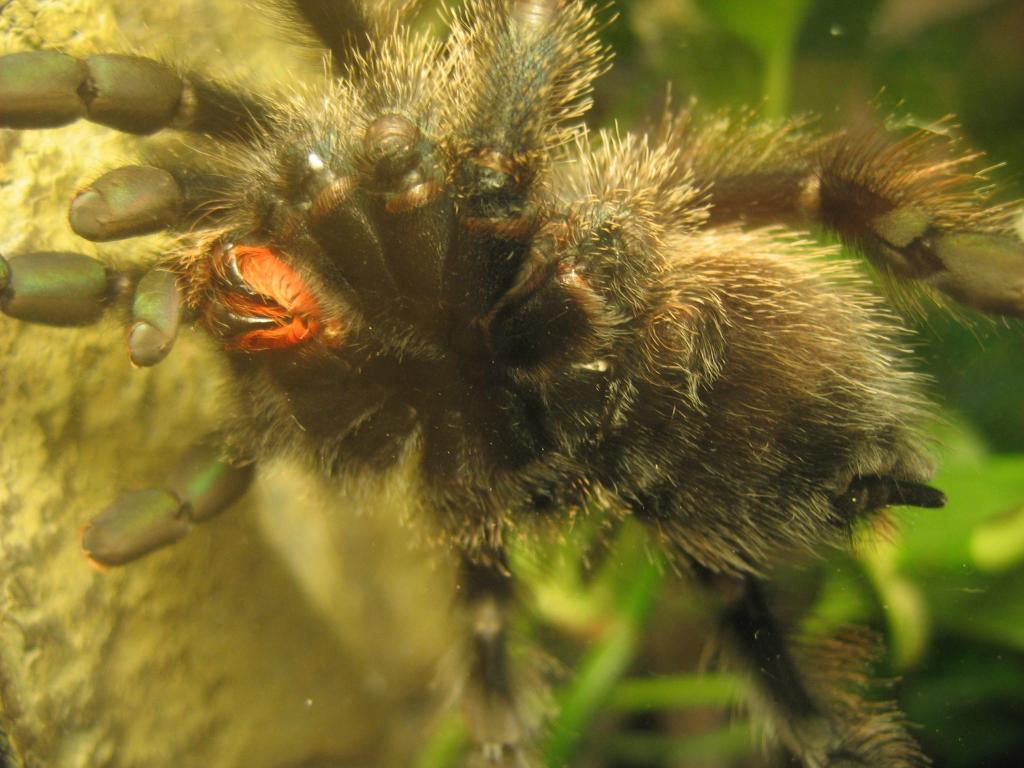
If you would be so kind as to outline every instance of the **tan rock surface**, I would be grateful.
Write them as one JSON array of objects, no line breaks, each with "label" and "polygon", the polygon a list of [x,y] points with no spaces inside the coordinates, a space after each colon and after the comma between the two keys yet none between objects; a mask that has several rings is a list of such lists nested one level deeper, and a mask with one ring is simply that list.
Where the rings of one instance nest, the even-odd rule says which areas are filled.
[{"label": "tan rock surface", "polygon": [[[123,490],[158,485],[172,460],[213,424],[228,385],[211,345],[197,333],[186,332],[169,359],[153,370],[132,371],[124,351],[123,320],[114,313],[92,328],[68,330],[33,326],[0,317],[0,728],[8,733],[18,763],[35,768],[215,766],[403,765],[434,707],[428,686],[444,639],[445,578],[409,547],[409,534],[393,522],[405,496],[401,484],[334,497],[297,469],[282,465],[265,468],[245,501],[176,545],[124,569],[99,574],[88,568],[78,546],[78,529]],[[89,0],[13,0],[0,3],[0,53],[54,46],[81,55],[100,50],[138,50],[201,62],[213,58],[222,72],[256,61],[264,79],[281,80],[321,68],[271,41],[267,27],[253,25],[246,4],[227,0],[177,0],[160,3]],[[162,246],[159,237],[98,246],[76,239],[66,226],[66,202],[79,185],[130,158],[135,140],[84,122],[61,130],[0,133],[0,253],[63,248],[96,255],[111,263],[145,259]]]}]

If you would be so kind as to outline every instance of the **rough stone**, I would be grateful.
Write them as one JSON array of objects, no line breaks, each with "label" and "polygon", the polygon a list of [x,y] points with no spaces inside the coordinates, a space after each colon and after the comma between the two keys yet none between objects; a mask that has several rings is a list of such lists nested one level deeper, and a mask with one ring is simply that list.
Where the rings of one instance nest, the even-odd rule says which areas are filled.
[{"label": "rough stone", "polygon": [[[88,568],[78,546],[78,529],[124,489],[158,486],[170,462],[205,430],[213,428],[230,384],[211,343],[196,332],[186,332],[167,360],[151,370],[132,370],[125,347],[123,318],[114,313],[85,329],[55,329],[0,319],[0,730],[8,735],[16,764],[34,768],[107,768],[199,765],[254,768],[313,765],[405,765],[435,707],[429,685],[445,642],[443,606],[448,577],[408,544],[415,536],[396,523],[408,489],[398,481],[338,491],[283,463],[262,469],[255,487],[243,502],[171,547],[126,568],[99,573]],[[82,55],[98,51],[142,50],[171,60],[212,61],[221,73],[255,61],[254,83],[324,71],[271,39],[268,27],[253,24],[247,4],[224,0],[178,0],[162,3],[89,0],[12,0],[0,3],[0,53],[45,47]],[[84,122],[54,131],[0,132],[0,254],[60,248],[88,253],[115,265],[145,260],[165,245],[159,236],[97,246],[73,237],[66,223],[67,204],[76,189],[104,171],[131,159],[136,140]]]}]

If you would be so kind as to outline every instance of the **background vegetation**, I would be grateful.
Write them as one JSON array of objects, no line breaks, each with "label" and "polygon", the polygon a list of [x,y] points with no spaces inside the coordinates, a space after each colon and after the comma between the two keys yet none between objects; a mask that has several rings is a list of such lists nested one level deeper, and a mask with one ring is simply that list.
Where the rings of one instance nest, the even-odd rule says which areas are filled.
[{"label": "background vegetation", "polygon": [[[886,636],[888,654],[879,672],[897,679],[894,690],[935,765],[969,768],[1019,765],[1024,744],[1024,329],[1019,322],[956,321],[935,310],[919,320],[919,367],[928,373],[945,422],[937,429],[943,467],[935,482],[951,499],[944,510],[900,512],[898,530],[883,537],[866,532],[855,554],[839,553],[790,573],[779,573],[776,598],[794,627],[813,634],[851,623],[870,625]],[[599,83],[594,124],[631,126],[659,112],[669,82],[677,104],[695,96],[704,108],[758,104],[769,117],[814,111],[826,126],[865,116],[923,125],[952,113],[970,142],[1007,166],[991,172],[1005,200],[1024,194],[1024,5],[1017,0],[620,0],[608,11],[621,17],[603,32],[616,54],[616,68]],[[770,762],[745,718],[743,682],[721,673],[695,674],[708,634],[708,619],[697,597],[653,563],[639,532],[627,528],[596,564],[589,547],[594,531],[576,530],[569,542],[548,552],[520,554],[530,597],[540,622],[524,627],[572,673],[556,693],[561,709],[543,749],[549,766],[756,766]],[[419,768],[454,765],[460,742],[458,725],[442,726]]]}]

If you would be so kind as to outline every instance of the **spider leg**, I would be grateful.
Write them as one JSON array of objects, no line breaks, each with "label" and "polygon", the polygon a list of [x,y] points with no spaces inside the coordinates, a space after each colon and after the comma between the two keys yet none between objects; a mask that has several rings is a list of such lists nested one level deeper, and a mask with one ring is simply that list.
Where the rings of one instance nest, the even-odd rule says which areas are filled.
[{"label": "spider leg", "polygon": [[42,252],[16,255],[6,259],[0,256],[0,307],[6,315],[26,321],[61,326],[76,326],[90,324],[99,318],[108,304],[124,289],[118,276],[97,260],[81,254],[64,252]]},{"label": "spider leg", "polygon": [[468,623],[470,649],[467,686],[462,699],[467,726],[476,752],[475,758],[486,766],[518,767],[527,765],[522,750],[526,737],[508,656],[508,615],[514,599],[512,578],[506,566],[504,552],[494,552],[484,560],[463,558],[459,576],[459,591]]},{"label": "spider leg", "polygon": [[173,175],[162,169],[143,166],[126,166],[107,172],[75,195],[70,207],[69,220],[72,230],[81,237],[91,241],[108,241],[141,235],[161,230],[178,222],[185,202],[183,192]]},{"label": "spider leg", "polygon": [[136,286],[132,304],[131,321],[127,338],[130,361],[138,367],[149,367],[164,359],[174,344],[182,317],[182,307],[183,299],[177,276],[171,272],[156,266],[145,273]]},{"label": "spider leg", "polygon": [[179,463],[163,488],[147,489],[125,494],[84,527],[82,535],[82,548],[89,560],[99,568],[125,564],[140,558],[183,537],[197,524],[205,522],[228,508],[244,494],[251,482],[254,465],[234,465],[223,460],[219,450],[207,442],[191,450]]},{"label": "spider leg", "polygon": [[589,109],[591,83],[604,69],[606,58],[597,38],[592,8],[577,0],[480,0],[469,5],[463,18],[456,19],[449,48],[457,59],[453,79],[461,86],[453,97],[451,120],[465,153],[457,173],[463,183],[470,180],[489,182],[473,188],[474,206],[498,202],[496,192],[526,192],[548,150],[560,145],[579,130],[570,123]]},{"label": "spider leg", "polygon": [[182,299],[176,276],[156,266],[140,275],[116,272],[97,260],[82,254],[67,252],[38,252],[15,255],[7,259],[0,255],[0,309],[6,315],[24,321],[56,326],[81,326],[96,322],[107,308],[128,294],[133,294],[128,344],[131,361],[138,366],[151,366],[163,359],[170,350],[177,335],[182,313]]},{"label": "spider leg", "polygon": [[[931,467],[917,450],[918,436],[903,428],[914,419],[913,381],[886,360],[885,325],[874,320],[868,295],[838,290],[843,270],[823,274],[798,256],[799,249],[767,232],[706,231],[691,174],[670,143],[604,136],[600,147],[567,178],[562,194],[573,200],[566,239],[589,244],[582,268],[591,285],[617,302],[622,328],[635,329],[635,349],[648,356],[638,368],[635,418],[625,418],[602,483],[618,490],[635,515],[654,530],[666,548],[714,586],[729,586],[720,606],[727,653],[751,676],[769,723],[784,745],[809,768],[880,765],[908,768],[925,765],[894,709],[861,696],[867,663],[847,665],[841,651],[820,658],[786,641],[764,599],[756,577],[779,552],[797,546],[843,545],[854,518],[892,504],[939,505],[942,495],[924,485]],[[665,237],[659,249],[659,232],[691,232],[690,238]],[[864,644],[853,643],[842,648],[859,653]],[[797,529],[812,520],[806,539]],[[647,365],[658,374],[645,383]]]},{"label": "spider leg", "polygon": [[68,217],[71,228],[79,236],[94,242],[104,242],[149,234],[167,229],[186,230],[202,223],[208,225],[223,212],[217,205],[223,198],[229,170],[215,168],[209,163],[202,165],[201,160],[188,152],[168,156],[157,151],[148,153],[150,165],[123,166],[107,172],[79,191],[72,200]]},{"label": "spider leg", "polygon": [[760,584],[753,578],[723,578],[706,571],[700,571],[701,580],[716,593],[720,601],[720,619],[730,657],[752,677],[755,689],[786,728],[779,736],[796,754],[810,756],[823,750],[822,742],[828,739],[830,728],[820,707],[807,687],[781,629],[768,606]]},{"label": "spider leg", "polygon": [[721,622],[725,651],[730,659],[749,674],[776,737],[808,768],[849,768],[885,765],[889,768],[919,768],[928,765],[893,704],[865,700],[861,694],[868,682],[866,670],[877,655],[868,637],[860,635],[823,644],[817,654],[807,649],[803,657],[788,641],[773,614],[758,580],[752,577],[729,579],[704,573],[703,580],[721,595]]},{"label": "spider leg", "polygon": [[[685,557],[703,585],[716,594],[726,657],[751,676],[757,701],[777,739],[809,768],[851,768],[880,765],[896,768],[918,768],[928,765],[893,704],[868,700],[864,694],[870,683],[869,668],[878,656],[873,639],[864,631],[803,648],[790,642],[775,618],[757,576],[717,574]],[[945,500],[941,492],[920,483],[900,482],[886,476],[853,477],[846,491],[836,495],[832,504],[849,519],[896,504],[929,507],[941,507]]]},{"label": "spider leg", "polygon": [[165,128],[173,128],[229,139],[245,139],[256,134],[269,119],[269,107],[263,99],[227,88],[192,73],[183,74],[158,61],[133,55],[101,54],[80,59],[54,51],[33,51],[0,56],[0,127],[23,129],[59,127],[83,118],[127,133],[149,134]]},{"label": "spider leg", "polygon": [[337,70],[350,61],[353,56],[365,52],[369,46],[371,38],[371,21],[367,14],[368,8],[362,3],[352,0],[343,0],[339,2],[325,3],[318,0],[291,0],[287,4],[300,18],[323,46],[331,52],[333,65]]},{"label": "spider leg", "polygon": [[899,280],[916,282],[939,291],[968,306],[989,313],[1024,316],[1024,243],[1015,231],[1009,208],[986,208],[978,188],[978,176],[963,170],[974,158],[957,150],[953,142],[933,134],[922,133],[894,143],[876,135],[841,137],[830,140],[819,153],[813,178],[804,184],[803,210],[809,219],[837,233],[845,241],[860,249],[874,265]]},{"label": "spider leg", "polygon": [[682,149],[682,163],[693,169],[698,184],[707,190],[710,205],[709,226],[740,222],[750,227],[774,224],[823,226],[863,253],[880,271],[896,280],[939,291],[967,306],[989,313],[1024,316],[1024,243],[1015,231],[1011,207],[986,205],[987,193],[980,188],[984,178],[970,170],[980,155],[963,151],[941,125],[898,140],[880,131],[845,132],[826,136],[816,135],[797,123],[779,126],[723,119],[693,126],[686,117],[671,121],[668,132]]},{"label": "spider leg", "polygon": [[513,0],[509,2],[476,2],[468,5],[462,18],[456,18],[449,44],[453,67],[452,81],[459,84],[447,109],[454,138],[449,149],[455,195],[460,202],[456,241],[446,265],[446,303],[463,309],[471,318],[483,315],[513,283],[530,249],[530,241],[545,222],[544,182],[552,153],[574,135],[570,123],[587,111],[591,82],[604,69],[604,53],[597,40],[592,9],[580,2],[551,0]]},{"label": "spider leg", "polygon": [[313,37],[318,44],[330,51],[334,72],[348,76],[358,75],[357,68],[349,67],[365,56],[372,46],[398,27],[399,23],[413,14],[421,4],[421,0],[335,0],[331,3],[320,0],[276,0],[270,5],[279,7],[276,15],[297,28],[300,34]]}]

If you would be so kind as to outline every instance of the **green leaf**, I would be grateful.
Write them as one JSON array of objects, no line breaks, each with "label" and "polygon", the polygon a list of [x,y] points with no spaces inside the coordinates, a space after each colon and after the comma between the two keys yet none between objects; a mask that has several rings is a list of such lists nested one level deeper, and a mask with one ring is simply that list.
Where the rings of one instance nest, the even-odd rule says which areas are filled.
[{"label": "green leaf", "polygon": [[785,115],[789,107],[789,90],[794,50],[801,26],[811,5],[811,0],[765,0],[752,4],[746,0],[702,0],[701,8],[722,26],[754,48],[763,60],[764,76],[765,115],[776,119]]},{"label": "green leaf", "polygon": [[896,668],[900,670],[907,669],[920,661],[927,648],[930,632],[930,619],[925,597],[917,584],[897,571],[898,550],[895,543],[889,542],[879,545],[861,555],[861,561],[877,590],[886,616],[890,639],[890,655]]},{"label": "green leaf", "polygon": [[[942,433],[943,454],[940,458],[940,469],[932,483],[947,495],[947,506],[938,510],[915,510],[901,512],[899,567],[902,573],[921,575],[930,572],[961,569],[967,564],[993,569],[1012,564],[1024,545],[1024,531],[1014,522],[1012,512],[1024,506],[1024,454],[992,454],[987,452],[974,433],[962,425]],[[1005,537],[1000,541],[992,540],[996,532]]]},{"label": "green leaf", "polygon": [[703,11],[721,25],[750,44],[765,56],[782,46],[790,47],[811,4],[810,0],[765,0],[755,3],[744,0],[702,0],[700,4]]},{"label": "green leaf", "polygon": [[958,579],[948,578],[927,585],[932,593],[931,602],[935,622],[942,625],[948,632],[1024,652],[1024,569],[1020,569],[995,579],[976,572],[963,575]]},{"label": "green leaf", "polygon": [[[980,569],[991,572],[1000,572],[1019,565],[1024,559],[1024,503],[1002,514],[998,515],[986,521],[973,532],[969,547],[975,563]],[[1021,459],[1021,471],[1024,472],[1024,459]]]}]

